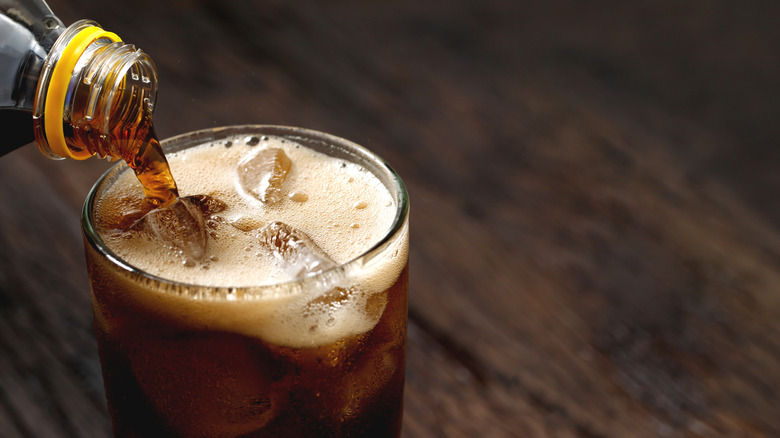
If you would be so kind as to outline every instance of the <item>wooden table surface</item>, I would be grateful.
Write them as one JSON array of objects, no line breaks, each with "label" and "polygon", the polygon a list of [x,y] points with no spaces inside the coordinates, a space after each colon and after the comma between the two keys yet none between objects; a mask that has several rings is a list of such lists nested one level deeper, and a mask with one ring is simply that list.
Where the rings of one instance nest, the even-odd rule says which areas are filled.
[{"label": "wooden table surface", "polygon": [[[65,23],[88,17],[148,51],[158,64],[161,88],[155,118],[160,136],[229,124],[258,123],[296,125],[330,132],[362,143],[386,158],[404,176],[412,198],[411,300],[404,437],[780,437],[780,43],[780,3],[764,1],[519,2],[515,0],[255,1],[49,0]],[[94,339],[78,212],[88,189],[109,164],[99,160],[60,162],[48,161],[31,146],[0,158],[0,437],[107,437],[110,433]]]}]

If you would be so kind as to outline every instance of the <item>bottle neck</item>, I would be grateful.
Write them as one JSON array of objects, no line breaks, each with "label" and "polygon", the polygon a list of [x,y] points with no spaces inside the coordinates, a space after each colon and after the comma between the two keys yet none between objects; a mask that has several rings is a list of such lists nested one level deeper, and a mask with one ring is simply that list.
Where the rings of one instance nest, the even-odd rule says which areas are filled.
[{"label": "bottle neck", "polygon": [[44,64],[37,88],[33,116],[35,136],[41,152],[52,158],[86,159],[94,155],[104,158],[128,160],[134,156],[139,146],[137,139],[144,137],[151,128],[151,118],[157,94],[157,74],[155,65],[149,56],[132,45],[124,43],[115,35],[101,29],[96,23],[84,20],[75,23],[66,30],[55,43]]}]

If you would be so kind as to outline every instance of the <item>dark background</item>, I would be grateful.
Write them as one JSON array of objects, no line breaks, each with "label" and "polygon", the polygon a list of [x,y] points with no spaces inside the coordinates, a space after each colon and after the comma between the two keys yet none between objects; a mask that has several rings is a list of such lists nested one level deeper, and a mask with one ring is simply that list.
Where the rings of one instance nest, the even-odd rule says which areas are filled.
[{"label": "dark background", "polygon": [[[161,137],[221,125],[252,123],[297,125],[325,131],[357,141],[384,156],[404,177],[412,198],[411,304],[405,423],[405,437],[780,437],[780,122],[780,3],[769,1],[549,1],[483,0],[123,1],[51,0],[50,4],[66,24],[89,17],[152,55],[159,69],[160,91],[154,122]],[[86,191],[109,164],[101,161],[51,162],[30,145],[0,160],[0,437],[104,437],[110,435],[92,327],[78,216]]]}]

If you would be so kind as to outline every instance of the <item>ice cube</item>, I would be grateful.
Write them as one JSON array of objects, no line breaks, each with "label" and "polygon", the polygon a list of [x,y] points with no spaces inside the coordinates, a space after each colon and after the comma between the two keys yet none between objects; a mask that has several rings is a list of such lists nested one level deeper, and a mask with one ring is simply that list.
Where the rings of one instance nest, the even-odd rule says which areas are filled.
[{"label": "ice cube", "polygon": [[174,202],[165,207],[155,209],[148,213],[141,221],[143,226],[149,230],[164,243],[172,246],[183,253],[186,262],[191,263],[202,259],[206,251],[207,243],[207,233],[204,215],[199,207],[189,198],[177,198]]},{"label": "ice cube", "polygon": [[258,239],[262,248],[272,254],[281,264],[283,271],[294,278],[301,278],[332,267],[337,264],[302,231],[279,221],[267,224],[258,231]]},{"label": "ice cube", "polygon": [[105,212],[109,215],[106,221],[106,229],[101,229],[101,234],[116,237],[124,237],[128,236],[128,232],[138,228],[138,225],[146,214],[155,208],[153,205],[144,198],[132,197],[111,198],[102,199],[101,210]]},{"label": "ice cube", "polygon": [[[306,304],[304,312],[308,315],[318,313],[325,314],[329,314],[329,320],[333,318],[333,314],[351,302],[357,292],[354,287],[349,288],[335,287],[334,288],[318,296]],[[319,327],[312,327],[313,331]],[[327,326],[328,320],[325,321]]]},{"label": "ice cube", "polygon": [[208,217],[224,211],[229,207],[226,203],[213,196],[207,195],[192,195],[192,196],[185,197],[201,212],[204,217]]},{"label": "ice cube", "polygon": [[281,149],[275,148],[262,149],[240,162],[237,169],[240,184],[243,189],[264,203],[271,204],[278,202],[282,197],[282,185],[291,166],[291,160]]},{"label": "ice cube", "polygon": [[346,310],[347,306],[352,306],[359,292],[353,287],[348,288],[338,287],[332,289],[323,293],[307,303],[303,309],[303,315],[311,320],[312,323],[309,328],[310,334],[316,334],[323,331],[333,329],[337,322],[339,316],[344,316],[345,310],[348,315],[350,310]]},{"label": "ice cube", "polygon": [[379,395],[388,389],[388,384],[392,378],[397,378],[399,363],[397,358],[399,353],[385,345],[381,345],[362,355],[344,371],[342,380],[331,395],[334,400],[340,399],[340,403],[335,405],[340,406],[342,418],[348,418],[356,416]]}]

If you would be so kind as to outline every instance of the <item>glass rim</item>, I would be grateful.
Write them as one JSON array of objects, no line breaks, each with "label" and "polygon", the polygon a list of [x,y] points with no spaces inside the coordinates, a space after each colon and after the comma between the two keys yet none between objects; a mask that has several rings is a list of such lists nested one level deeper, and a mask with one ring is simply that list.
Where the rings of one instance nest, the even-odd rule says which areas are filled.
[{"label": "glass rim", "polygon": [[[304,138],[319,141],[327,145],[339,144],[353,150],[354,154],[370,162],[378,169],[386,173],[392,181],[395,194],[397,200],[396,213],[390,228],[372,246],[350,260],[333,267],[302,278],[287,281],[249,286],[212,286],[176,281],[147,272],[126,261],[108,247],[96,229],[94,222],[95,203],[102,188],[114,176],[130,169],[125,162],[117,163],[102,174],[89,190],[81,211],[81,227],[85,239],[93,249],[132,278],[155,283],[163,289],[176,290],[178,295],[192,296],[192,298],[207,297],[214,300],[221,300],[227,297],[235,298],[237,292],[246,299],[295,295],[310,283],[314,284],[324,278],[337,278],[347,276],[351,271],[359,268],[393,242],[394,238],[402,232],[407,225],[409,212],[409,198],[405,184],[396,171],[383,159],[373,152],[356,143],[334,135],[311,129],[281,125],[245,124],[196,130],[170,137],[160,141],[163,150],[166,154],[201,144],[217,141],[238,135],[285,135],[292,140]],[[180,149],[168,150],[173,146],[179,145]]]}]

